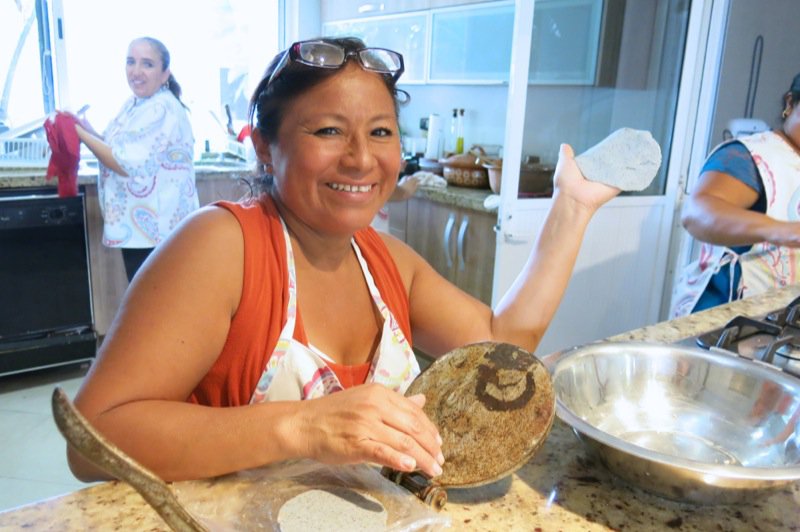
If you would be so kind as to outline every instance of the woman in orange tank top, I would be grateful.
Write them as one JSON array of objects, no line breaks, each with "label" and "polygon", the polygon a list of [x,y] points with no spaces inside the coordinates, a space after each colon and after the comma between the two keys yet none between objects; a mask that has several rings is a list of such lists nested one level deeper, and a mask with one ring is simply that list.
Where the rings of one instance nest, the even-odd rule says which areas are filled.
[{"label": "woman in orange tank top", "polygon": [[[419,371],[411,345],[436,357],[464,344],[485,341],[509,342],[533,351],[550,323],[569,279],[586,226],[597,209],[620,191],[582,178],[568,145],[561,148],[552,207],[529,259],[513,286],[493,310],[447,281],[406,244],[368,226],[395,189],[401,158],[397,107],[409,95],[395,86],[404,68],[402,56],[393,51],[367,47],[359,39],[341,38],[298,42],[274,58],[251,100],[252,137],[258,158],[269,174],[262,192],[250,201],[207,206],[190,217],[159,247],[134,280],[75,403],[86,418],[111,441],[166,480],[205,478],[288,459],[309,458],[328,463],[377,463],[401,471],[419,470],[432,478],[442,472],[441,437],[423,411],[424,395],[405,397],[402,393]],[[102,479],[104,474],[70,451],[71,469],[82,480]]]}]

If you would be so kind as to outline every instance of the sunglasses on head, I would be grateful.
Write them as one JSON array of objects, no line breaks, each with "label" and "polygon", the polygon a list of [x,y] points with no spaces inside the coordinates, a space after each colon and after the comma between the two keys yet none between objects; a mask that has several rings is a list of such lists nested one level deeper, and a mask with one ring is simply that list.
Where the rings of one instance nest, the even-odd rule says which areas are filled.
[{"label": "sunglasses on head", "polygon": [[355,57],[363,69],[381,74],[387,74],[392,76],[392,81],[396,82],[405,69],[402,54],[388,49],[368,47],[349,51],[339,44],[317,40],[295,42],[286,50],[267,82],[267,87],[275,81],[286,67],[292,63],[298,63],[312,67],[331,69],[341,68],[351,56]]}]

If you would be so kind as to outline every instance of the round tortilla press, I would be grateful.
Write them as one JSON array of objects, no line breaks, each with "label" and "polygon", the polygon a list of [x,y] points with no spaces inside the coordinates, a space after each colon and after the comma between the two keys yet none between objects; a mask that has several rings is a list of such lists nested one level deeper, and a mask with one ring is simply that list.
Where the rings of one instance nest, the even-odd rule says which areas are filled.
[{"label": "round tortilla press", "polygon": [[491,483],[512,473],[529,461],[545,440],[552,426],[555,414],[555,399],[549,372],[543,363],[531,353],[511,344],[490,342],[483,342],[457,348],[436,360],[412,382],[405,395],[409,396],[421,393],[427,397],[423,410],[438,428],[443,441],[442,448],[445,459],[442,475],[431,480],[431,485],[445,487],[472,487]]}]

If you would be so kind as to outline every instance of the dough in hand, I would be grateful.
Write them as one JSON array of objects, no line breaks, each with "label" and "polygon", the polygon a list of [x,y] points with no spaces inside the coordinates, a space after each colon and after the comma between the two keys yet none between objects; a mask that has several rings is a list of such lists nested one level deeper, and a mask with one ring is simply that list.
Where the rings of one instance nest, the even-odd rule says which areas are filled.
[{"label": "dough in hand", "polygon": [[281,507],[278,513],[278,524],[281,532],[300,532],[332,530],[385,531],[387,524],[387,512],[384,506],[373,497],[345,487],[330,487],[322,489],[312,489],[299,494],[286,501]]},{"label": "dough in hand", "polygon": [[607,184],[625,191],[641,191],[648,187],[656,175],[661,163],[661,151],[659,145],[648,131],[625,128],[620,128],[600,142],[575,158],[577,164],[581,172],[586,179]]}]

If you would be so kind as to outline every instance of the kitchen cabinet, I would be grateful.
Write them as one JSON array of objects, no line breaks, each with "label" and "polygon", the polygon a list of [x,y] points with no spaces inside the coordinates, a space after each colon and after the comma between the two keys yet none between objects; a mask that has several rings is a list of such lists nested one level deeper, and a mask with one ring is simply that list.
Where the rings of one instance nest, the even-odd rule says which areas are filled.
[{"label": "kitchen cabinet", "polygon": [[466,292],[486,303],[491,304],[494,263],[495,231],[496,216],[492,213],[478,211],[454,205],[447,205],[417,196],[404,203],[390,204],[390,232],[404,241],[427,260],[439,273]]},{"label": "kitchen cabinet", "polygon": [[[88,234],[95,330],[99,337],[103,337],[107,332],[121,303],[128,284],[120,249],[107,247],[102,244],[103,221],[100,209],[96,184],[90,184],[85,186],[87,228]],[[249,192],[249,188],[245,182],[223,174],[219,177],[197,179],[197,187],[201,206],[220,200],[237,200]]]},{"label": "kitchen cabinet", "polygon": [[391,6],[377,11],[361,12],[346,3],[328,2],[323,4],[322,34],[333,36],[355,36],[361,38],[370,46],[390,48],[403,54],[406,70],[402,79],[402,83],[459,84],[498,84],[507,83],[509,75],[514,13],[514,3],[510,0],[479,3],[461,1],[459,6],[454,2],[441,0],[412,2],[403,12]]},{"label": "kitchen cabinet", "polygon": [[423,82],[425,77],[426,53],[426,36],[428,32],[428,16],[424,13],[404,14],[327,22],[323,23],[323,34],[327,36],[353,36],[361,39],[370,46],[390,49],[401,53],[404,59],[405,71],[403,75],[403,83]]},{"label": "kitchen cabinet", "polygon": [[462,7],[438,10],[434,10],[431,15],[430,66],[427,79],[429,83],[508,83],[513,31],[514,5],[510,2],[497,2],[466,8]]},{"label": "kitchen cabinet", "polygon": [[541,0],[536,3],[534,10],[532,40],[529,70],[529,82],[533,84],[562,84],[591,85],[595,83],[603,6],[603,0]]}]

